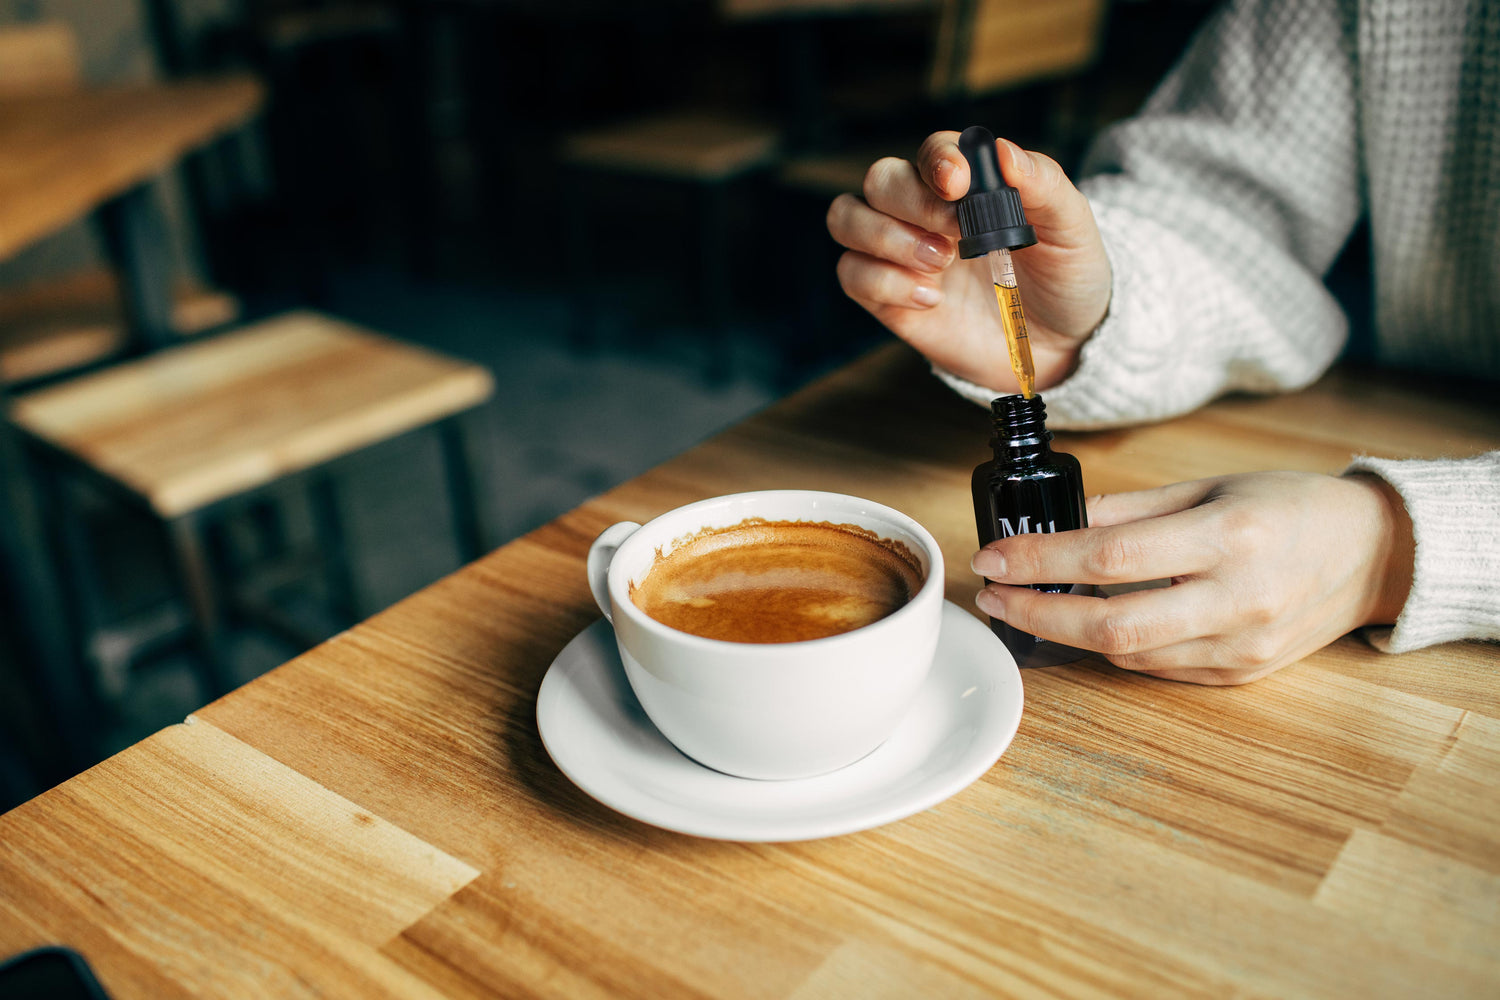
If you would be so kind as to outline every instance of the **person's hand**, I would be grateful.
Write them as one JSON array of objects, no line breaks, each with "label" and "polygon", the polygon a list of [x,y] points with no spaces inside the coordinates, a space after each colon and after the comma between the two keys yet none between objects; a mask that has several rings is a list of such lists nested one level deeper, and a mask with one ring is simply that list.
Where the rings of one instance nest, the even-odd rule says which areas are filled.
[{"label": "person's hand", "polygon": [[[1247,683],[1296,661],[1355,628],[1395,622],[1410,590],[1414,552],[1410,522],[1400,497],[1378,477],[1362,475],[1340,477],[1288,472],[1265,472],[1203,480],[1151,490],[1094,497],[1087,503],[1091,527],[1053,534],[1021,534],[993,542],[973,556],[972,569],[993,582],[977,595],[982,611],[1040,637],[1099,652],[1120,667],[1164,678],[1219,685]],[[1019,585],[1049,582],[1117,584],[1171,579],[1169,587],[1134,591],[1106,598],[1038,592]]]},{"label": "person's hand", "polygon": [[[969,191],[969,166],[957,147],[957,132],[940,132],[927,137],[914,163],[894,157],[879,160],[867,171],[862,198],[845,193],[828,208],[828,228],[835,241],[848,248],[838,263],[838,277],[846,293],[937,365],[961,377],[995,390],[1017,391],[986,260],[957,260],[958,225],[954,202]],[[1105,315],[1110,299],[1111,271],[1089,204],[1054,160],[1001,139],[996,144],[1005,182],[1017,188],[1039,243],[1013,254],[1036,368],[1036,389],[1051,388],[1070,374],[1082,344]]]}]

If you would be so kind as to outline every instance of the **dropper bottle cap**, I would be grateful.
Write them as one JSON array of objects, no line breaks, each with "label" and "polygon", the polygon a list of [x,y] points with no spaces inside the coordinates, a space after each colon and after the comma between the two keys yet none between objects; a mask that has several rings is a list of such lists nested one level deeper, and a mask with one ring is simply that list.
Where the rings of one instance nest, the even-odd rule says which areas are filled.
[{"label": "dropper bottle cap", "polygon": [[1037,242],[1035,230],[1027,223],[1018,190],[1005,184],[998,161],[995,136],[982,126],[970,126],[960,135],[958,146],[970,166],[970,192],[956,205],[961,236],[958,246],[959,256],[964,259],[976,258],[997,249],[1013,250],[1031,246]]}]

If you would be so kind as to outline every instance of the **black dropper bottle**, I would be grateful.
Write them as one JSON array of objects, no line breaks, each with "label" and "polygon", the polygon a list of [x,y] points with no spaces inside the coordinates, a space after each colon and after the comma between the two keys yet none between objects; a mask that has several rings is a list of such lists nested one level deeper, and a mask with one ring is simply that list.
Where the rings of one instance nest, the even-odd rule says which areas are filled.
[{"label": "black dropper bottle", "polygon": [[[991,442],[995,458],[976,467],[971,481],[977,529],[981,548],[996,539],[1024,533],[1051,533],[1087,527],[1086,503],[1080,464],[1073,456],[1051,450],[1052,434],[1045,427],[1045,406],[1041,396],[1010,395],[994,399],[991,404],[994,433]],[[1087,655],[1086,651],[1044,640],[992,618],[991,629],[1000,637],[1022,668],[1071,662]],[[1032,585],[1033,589],[1052,593],[1089,592],[1093,589],[1059,583]]]}]

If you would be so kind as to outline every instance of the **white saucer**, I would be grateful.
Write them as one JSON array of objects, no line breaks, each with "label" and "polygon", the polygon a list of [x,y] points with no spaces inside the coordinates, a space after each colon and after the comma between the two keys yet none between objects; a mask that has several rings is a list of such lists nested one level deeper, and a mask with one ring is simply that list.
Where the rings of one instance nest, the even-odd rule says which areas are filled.
[{"label": "white saucer", "polygon": [[791,841],[842,835],[895,821],[936,805],[985,774],[1011,742],[1021,719],[1023,698],[1020,674],[1010,653],[984,624],[951,602],[944,605],[941,635],[933,668],[906,718],[886,743],[858,762],[824,776],[787,781],[740,779],[705,767],[680,753],[649,721],[626,680],[611,627],[602,619],[581,632],[559,654],[544,677],[538,694],[537,717],[542,743],[563,773],[587,794],[615,810],[652,825],[700,837],[744,841]]}]

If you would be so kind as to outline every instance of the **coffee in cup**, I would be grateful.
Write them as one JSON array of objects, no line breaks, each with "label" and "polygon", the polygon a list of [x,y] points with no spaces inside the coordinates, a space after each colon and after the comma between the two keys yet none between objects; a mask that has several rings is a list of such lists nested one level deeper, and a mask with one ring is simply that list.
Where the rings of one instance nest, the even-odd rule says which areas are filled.
[{"label": "coffee in cup", "polygon": [[649,616],[668,627],[706,638],[748,643],[781,643],[826,638],[877,622],[906,605],[924,582],[919,560],[906,545],[854,524],[749,519],[727,527],[707,528],[674,544],[669,554],[658,553],[644,579],[628,588],[631,601]]},{"label": "coffee in cup", "polygon": [[[626,678],[640,705],[657,729],[683,753],[708,767],[746,778],[789,779],[825,774],[867,756],[897,728],[931,669],[938,642],[944,596],[943,554],[924,526],[899,511],[862,498],[814,491],[778,490],[715,497],[669,511],[647,523],[621,522],[602,531],[588,554],[588,581],[596,601],[612,624]],[[830,634],[803,639],[790,608],[813,603],[804,592],[809,578],[829,589],[877,595]],[[665,603],[740,608],[717,633],[683,617],[673,624],[656,619],[635,599],[668,598],[681,586],[685,600]],[[775,576],[793,571],[804,560],[815,567],[810,576]],[[742,588],[754,597],[731,594],[738,578],[762,585]],[[818,611],[823,626],[845,613]]]}]

